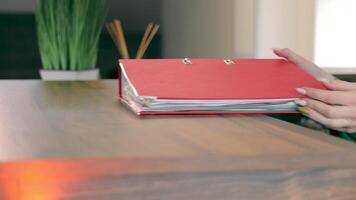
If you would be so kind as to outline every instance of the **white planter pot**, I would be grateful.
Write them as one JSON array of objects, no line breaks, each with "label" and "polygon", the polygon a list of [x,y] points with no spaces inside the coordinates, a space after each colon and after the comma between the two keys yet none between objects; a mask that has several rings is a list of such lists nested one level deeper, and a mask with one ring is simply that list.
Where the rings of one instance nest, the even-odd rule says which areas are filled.
[{"label": "white planter pot", "polygon": [[85,80],[97,80],[100,78],[99,71],[98,69],[92,69],[94,70],[76,71],[66,71],[46,70],[40,70],[40,75],[42,80],[49,81],[63,81],[68,80],[66,81]]}]

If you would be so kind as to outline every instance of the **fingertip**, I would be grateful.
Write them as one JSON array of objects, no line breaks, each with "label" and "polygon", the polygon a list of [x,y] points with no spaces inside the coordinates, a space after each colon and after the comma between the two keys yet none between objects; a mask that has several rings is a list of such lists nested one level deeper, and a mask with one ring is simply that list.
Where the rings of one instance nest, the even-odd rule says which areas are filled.
[{"label": "fingertip", "polygon": [[273,53],[276,55],[281,57],[281,53],[279,49],[275,48],[272,48]]},{"label": "fingertip", "polygon": [[302,99],[299,99],[294,102],[299,106],[304,107],[308,105],[308,102],[306,100]]},{"label": "fingertip", "polygon": [[310,110],[308,108],[304,107],[298,107],[297,110],[303,115],[309,117],[310,115]]},{"label": "fingertip", "polygon": [[288,51],[287,53],[286,49],[274,48],[272,49],[274,53],[278,56],[282,57],[286,57],[284,58],[288,57]]},{"label": "fingertip", "polygon": [[307,90],[304,88],[296,88],[296,91],[301,94],[304,95],[308,94],[307,93]]},{"label": "fingertip", "polygon": [[287,48],[283,48],[285,49],[280,49],[278,52],[280,56],[285,58],[289,60],[290,62],[291,60],[291,58],[294,54],[294,52]]},{"label": "fingertip", "polygon": [[323,83],[331,83],[331,81],[329,79],[325,78],[318,78],[317,80]]}]

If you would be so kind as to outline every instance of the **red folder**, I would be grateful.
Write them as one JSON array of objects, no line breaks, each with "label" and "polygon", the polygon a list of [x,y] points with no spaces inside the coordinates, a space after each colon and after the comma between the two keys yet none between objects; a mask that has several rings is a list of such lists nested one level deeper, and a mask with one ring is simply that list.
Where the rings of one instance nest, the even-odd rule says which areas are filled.
[{"label": "red folder", "polygon": [[[295,89],[301,87],[309,87],[325,89],[324,85],[294,64],[282,59],[234,59],[230,60],[222,59],[191,59],[187,60],[177,59],[161,59],[133,60],[126,59],[120,60],[119,75],[119,95],[122,99],[122,76],[125,75],[132,85],[139,96],[146,96],[159,99],[186,100],[243,100],[304,98]],[[139,113],[143,114],[241,114],[241,112],[234,113],[216,112],[199,112],[189,111],[191,112]],[[296,111],[279,111],[276,113],[293,113]]]}]

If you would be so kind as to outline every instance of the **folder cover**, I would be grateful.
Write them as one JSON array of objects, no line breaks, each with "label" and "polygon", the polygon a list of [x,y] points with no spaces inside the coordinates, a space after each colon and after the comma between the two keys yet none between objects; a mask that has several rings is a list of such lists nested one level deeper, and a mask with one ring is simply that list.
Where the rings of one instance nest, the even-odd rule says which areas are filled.
[{"label": "folder cover", "polygon": [[180,114],[245,114],[278,113],[295,113],[296,109],[295,100],[304,97],[294,90],[300,87],[309,87],[325,89],[322,83],[317,80],[311,75],[304,71],[294,64],[282,59],[168,59],[154,59],[136,60],[124,59],[119,61],[120,65],[119,70],[119,95],[121,100],[139,115]]}]

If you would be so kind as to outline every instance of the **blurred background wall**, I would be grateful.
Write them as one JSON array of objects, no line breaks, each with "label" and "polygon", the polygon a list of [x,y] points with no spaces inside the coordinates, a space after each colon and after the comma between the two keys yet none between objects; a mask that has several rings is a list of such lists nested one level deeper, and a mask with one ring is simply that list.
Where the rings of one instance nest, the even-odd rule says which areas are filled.
[{"label": "blurred background wall", "polygon": [[[319,53],[318,60],[327,67],[327,60],[320,52],[320,47],[328,47],[330,41],[340,45],[340,37],[345,48],[352,52],[356,43],[356,37],[343,38],[344,33],[348,32],[347,27],[351,27],[352,22],[356,17],[356,13],[341,10],[353,1],[346,0],[199,0],[108,0],[108,12],[107,21],[117,18],[122,19],[131,55],[135,53],[148,21],[162,24],[160,31],[147,52],[146,58],[207,57],[233,57],[244,58],[248,57],[267,58],[274,58],[271,48],[278,48],[289,47],[310,60],[315,61],[315,52]],[[13,78],[26,78],[30,79],[39,78],[38,70],[41,66],[37,45],[34,12],[36,0],[0,0],[0,79]],[[116,72],[118,53],[106,30],[104,28],[100,44],[98,65],[103,78],[116,78]],[[334,73],[356,73],[356,66],[350,66],[346,71],[337,66],[332,66]],[[347,60],[331,46],[328,55],[335,55],[334,61]],[[343,24],[344,30],[333,29],[332,24],[328,25],[330,18],[341,21],[334,21],[334,24]],[[321,31],[316,32],[316,28],[335,31],[326,35]],[[356,62],[352,53],[347,53],[349,60]],[[333,13],[333,16],[323,17],[320,10],[324,13]],[[339,5],[339,9],[334,12],[329,12]],[[324,39],[316,41],[315,37]],[[342,18],[338,17],[343,13]]]},{"label": "blurred background wall", "polygon": [[314,0],[226,0],[222,1],[206,0],[182,0],[178,1],[172,0],[164,0],[163,12],[164,32],[166,36],[164,39],[164,55],[169,57],[173,56],[214,57],[254,57],[265,58],[274,57],[271,48],[277,48],[288,47],[298,52],[309,59],[313,59],[314,16],[315,4]]},{"label": "blurred background wall", "polygon": [[163,50],[165,57],[233,57],[233,44],[234,34],[233,30],[234,12],[234,0],[225,0],[221,1],[211,0],[163,0],[163,31],[164,35]]},{"label": "blurred background wall", "polygon": [[315,1],[311,0],[258,0],[256,3],[256,49],[255,56],[260,58],[273,57],[272,48],[283,48],[288,47],[296,51],[305,57],[312,60],[314,56],[314,45]]},{"label": "blurred background wall", "polygon": [[36,0],[4,0],[0,1],[0,12],[5,13],[12,13],[16,12],[23,13],[31,13],[35,10]]}]

